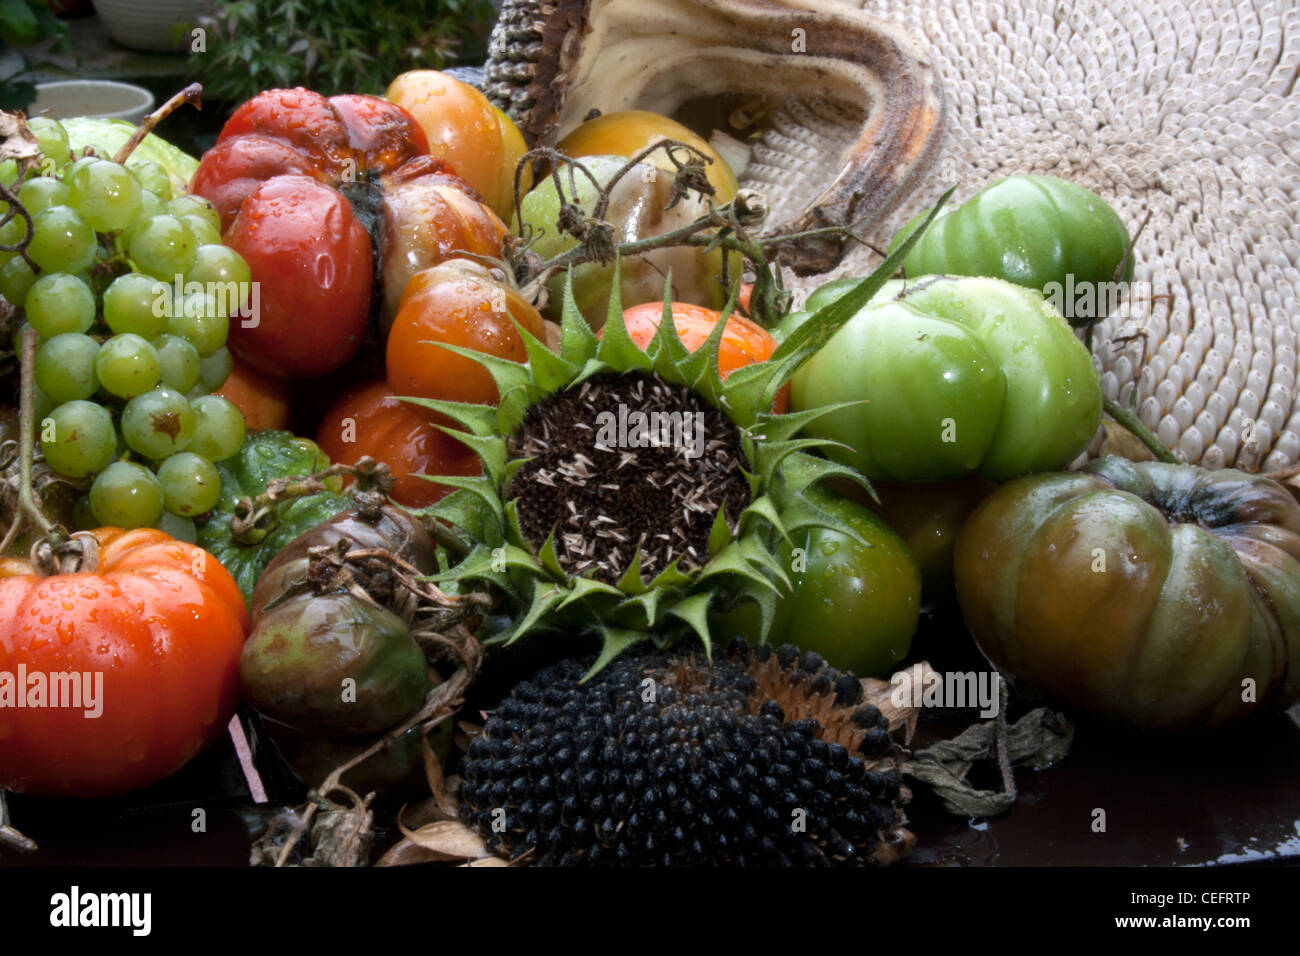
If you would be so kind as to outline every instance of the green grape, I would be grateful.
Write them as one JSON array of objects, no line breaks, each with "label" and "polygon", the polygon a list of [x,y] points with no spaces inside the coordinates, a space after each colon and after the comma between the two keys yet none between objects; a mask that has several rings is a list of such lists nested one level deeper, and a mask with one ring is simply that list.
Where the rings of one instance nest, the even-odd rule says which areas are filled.
[{"label": "green grape", "polygon": [[64,182],[71,185],[73,178],[79,170],[98,162],[104,161],[100,156],[82,156],[77,158],[70,163],[64,166],[61,177]]},{"label": "green grape", "polygon": [[97,244],[94,232],[88,221],[77,211],[66,205],[58,205],[45,209],[33,216],[34,234],[27,251],[42,271],[78,272],[89,267],[94,260]]},{"label": "green grape", "polygon": [[[172,196],[171,180],[167,173],[159,164],[146,160],[133,160],[128,161],[128,166],[135,174],[144,189],[159,199],[165,204]],[[166,207],[158,209],[158,212],[166,212]]]},{"label": "green grape", "polygon": [[206,458],[188,450],[169,457],[158,467],[157,477],[164,495],[164,504],[167,510],[178,515],[191,516],[201,514],[215,506],[220,496],[221,478],[214,464]]},{"label": "green grape", "polygon": [[26,181],[18,192],[18,197],[23,206],[32,215],[56,205],[68,205],[71,192],[70,188],[60,180],[47,176],[38,176]]},{"label": "green grape", "polygon": [[158,355],[162,384],[181,392],[188,392],[199,381],[201,360],[196,349],[186,339],[170,334],[163,334],[154,339],[152,343]]},{"label": "green grape", "polygon": [[60,403],[50,398],[34,381],[33,386],[34,406],[34,420],[42,423]]},{"label": "green grape", "polygon": [[161,279],[171,280],[188,272],[193,262],[194,254],[198,244],[189,228],[177,217],[165,214],[155,216],[132,228],[128,247],[130,256],[140,271]]},{"label": "green grape", "polygon": [[172,199],[168,204],[168,212],[179,217],[196,215],[207,220],[214,229],[220,230],[221,226],[220,215],[213,204],[204,197],[190,194]]},{"label": "green grape", "polygon": [[29,291],[36,279],[36,275],[21,256],[14,256],[0,268],[0,295],[10,303],[16,305],[24,302]]},{"label": "green grape", "polygon": [[95,358],[101,346],[87,334],[63,333],[43,341],[36,351],[34,370],[36,383],[49,398],[60,403],[90,398],[96,390]]},{"label": "green grape", "polygon": [[143,394],[154,388],[160,382],[161,372],[158,354],[149,341],[136,334],[127,333],[110,337],[102,346],[95,360],[95,372],[101,386],[109,393],[117,397],[130,399]]},{"label": "green grape", "polygon": [[113,162],[105,161],[83,167],[71,179],[72,204],[78,208],[96,231],[108,233],[123,229],[135,219],[140,209],[142,188],[139,181],[128,168]]},{"label": "green grape", "polygon": [[121,415],[121,429],[128,446],[136,452],[149,458],[162,459],[185,449],[193,438],[197,425],[197,416],[183,393],[161,386],[127,401]]},{"label": "green grape", "polygon": [[194,264],[187,275],[187,280],[203,283],[239,284],[241,288],[246,288],[251,281],[251,273],[246,262],[235,250],[221,244],[203,244],[196,251]]},{"label": "green grape", "polygon": [[225,345],[229,328],[229,320],[221,308],[215,296],[209,293],[189,293],[178,305],[169,321],[168,332],[179,335],[191,342],[202,357],[209,355]]},{"label": "green grape", "polygon": [[165,332],[172,307],[172,285],[142,273],[128,273],[115,279],[105,292],[103,298],[104,321],[115,334],[132,333],[151,339]]},{"label": "green grape", "polygon": [[63,333],[72,332],[85,333],[93,326],[95,317],[95,299],[90,287],[78,277],[59,272],[47,272],[36,278],[23,300],[27,320],[43,339]]},{"label": "green grape", "polygon": [[16,245],[26,237],[27,231],[26,220],[20,216],[16,216],[0,226],[0,244],[9,245]]},{"label": "green grape", "polygon": [[195,215],[187,215],[180,217],[181,222],[188,226],[195,238],[196,243],[200,246],[207,244],[218,244],[222,242],[222,238],[220,230],[203,217]]},{"label": "green grape", "polygon": [[17,164],[15,160],[10,159],[0,162],[0,183],[2,183],[7,187],[12,187],[18,180],[19,176]]},{"label": "green grape", "polygon": [[223,346],[207,356],[202,358],[200,364],[200,384],[210,391],[215,391],[221,388],[233,370],[233,359],[227,347]]},{"label": "green grape", "polygon": [[166,215],[166,203],[153,193],[146,190],[141,193],[141,202],[140,211],[134,221],[124,228],[121,238],[121,244],[123,248],[129,249],[129,242],[138,228],[156,216]]},{"label": "green grape", "polygon": [[159,519],[153,526],[177,540],[192,544],[197,543],[197,530],[193,520],[164,510]]},{"label": "green grape", "polygon": [[42,172],[49,174],[45,167],[47,161],[56,169],[66,164],[70,155],[70,144],[65,130],[58,121],[48,117],[38,116],[27,120],[28,127],[37,139],[43,157]]},{"label": "green grape", "polygon": [[75,400],[57,406],[40,421],[40,442],[42,453],[48,465],[57,472],[72,478],[82,478],[100,471],[112,461],[117,444],[111,414],[103,406],[84,400]]},{"label": "green grape", "polygon": [[222,461],[237,453],[244,440],[246,427],[244,418],[238,407],[224,397],[216,395],[207,395],[191,401],[198,420],[195,433],[187,449],[212,461]]},{"label": "green grape", "polygon": [[144,466],[135,462],[117,461],[108,466],[94,479],[89,496],[92,511],[96,519],[103,525],[130,529],[152,525],[157,522],[163,509],[164,497],[159,480]]}]

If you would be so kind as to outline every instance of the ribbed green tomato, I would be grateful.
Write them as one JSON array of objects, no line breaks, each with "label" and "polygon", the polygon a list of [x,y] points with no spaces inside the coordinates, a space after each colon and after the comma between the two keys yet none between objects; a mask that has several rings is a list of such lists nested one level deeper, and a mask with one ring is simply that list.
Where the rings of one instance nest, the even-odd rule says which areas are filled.
[{"label": "ribbed green tomato", "polygon": [[965,277],[928,277],[919,281],[891,282],[799,369],[791,381],[791,407],[796,412],[842,402],[858,403],[822,416],[805,429],[813,437],[832,439],[848,447],[828,447],[827,456],[855,467],[870,479],[937,480],[975,471],[996,482],[1022,474],[1062,467],[1083,451],[1098,426],[1101,407],[1100,381],[1088,352],[1059,314],[1039,294],[997,279]]},{"label": "ribbed green tomato", "polygon": [[1300,677],[1294,664],[1300,656],[1300,507],[1283,487],[1261,476],[1107,457],[1078,472],[1031,475],[1004,485],[976,509],[958,536],[955,552],[956,590],[967,625],[987,657],[1007,674],[1095,716],[1148,731],[1172,731],[1222,726],[1264,709],[1284,709],[1300,698]]},{"label": "ribbed green tomato", "polygon": [[[944,274],[1000,278],[1042,292],[1045,296],[1068,295],[1067,289],[1132,279],[1134,260],[1130,257],[1121,276],[1115,274],[1130,244],[1130,235],[1117,214],[1102,198],[1086,188],[1051,175],[1018,175],[994,182],[962,205],[936,219],[905,257],[904,268],[908,276]],[[923,219],[917,216],[896,235],[890,250],[902,242]],[[1087,320],[1096,316],[1073,315],[1066,309],[1067,318]]]}]

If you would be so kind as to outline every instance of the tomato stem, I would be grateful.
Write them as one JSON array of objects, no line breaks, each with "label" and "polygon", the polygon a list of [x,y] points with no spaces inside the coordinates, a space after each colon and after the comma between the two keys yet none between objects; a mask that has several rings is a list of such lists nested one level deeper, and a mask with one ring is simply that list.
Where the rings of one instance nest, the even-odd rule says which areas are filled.
[{"label": "tomato stem", "polygon": [[201,95],[204,87],[198,83],[192,83],[171,97],[155,110],[143,119],[131,137],[113,158],[116,163],[123,164],[139,144],[159,123],[182,105],[192,103],[197,109],[201,109]]},{"label": "tomato stem", "polygon": [[1109,399],[1103,398],[1103,409],[1113,419],[1127,430],[1160,461],[1171,464],[1182,464],[1181,460],[1148,428],[1141,421],[1134,412]]}]

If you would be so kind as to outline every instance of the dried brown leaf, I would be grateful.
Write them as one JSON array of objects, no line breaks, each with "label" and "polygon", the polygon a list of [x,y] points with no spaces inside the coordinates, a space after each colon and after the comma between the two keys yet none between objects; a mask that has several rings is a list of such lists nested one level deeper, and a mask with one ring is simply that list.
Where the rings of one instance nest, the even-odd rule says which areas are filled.
[{"label": "dried brown leaf", "polygon": [[433,798],[447,817],[452,820],[458,816],[458,806],[447,790],[440,761],[425,736],[422,740],[424,764],[427,782]]},{"label": "dried brown leaf", "polygon": [[[895,732],[900,728],[905,728],[904,744],[910,743],[915,731],[919,715],[919,708],[910,702],[899,706],[894,700],[895,683],[892,676],[890,680],[867,678],[861,680],[864,693],[864,702],[873,705],[888,719],[891,733]],[[912,686],[925,686],[934,670],[927,662],[923,661],[908,667],[910,681],[914,682]]]},{"label": "dried brown leaf", "polygon": [[0,161],[14,159],[22,170],[39,164],[42,155],[36,137],[28,128],[24,114],[20,112],[7,112],[0,109]]},{"label": "dried brown leaf", "polygon": [[424,825],[416,830],[411,830],[398,820],[399,830],[408,840],[445,860],[475,859],[489,854],[481,837],[472,829],[460,821],[438,821]]}]

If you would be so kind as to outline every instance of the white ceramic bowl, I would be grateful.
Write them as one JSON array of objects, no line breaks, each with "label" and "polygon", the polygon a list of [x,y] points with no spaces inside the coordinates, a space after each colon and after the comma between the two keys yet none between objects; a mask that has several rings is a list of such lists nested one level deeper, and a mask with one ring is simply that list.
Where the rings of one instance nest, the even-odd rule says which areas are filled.
[{"label": "white ceramic bowl", "polygon": [[113,40],[129,49],[158,52],[181,52],[189,49],[190,37],[187,31],[178,29],[179,25],[192,23],[213,8],[215,0],[94,0],[95,10]]},{"label": "white ceramic bowl", "polygon": [[67,80],[37,84],[35,99],[28,110],[29,115],[34,116],[46,113],[55,118],[86,116],[125,119],[135,124],[154,108],[155,98],[149,90],[132,84],[108,80]]}]

